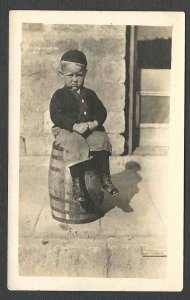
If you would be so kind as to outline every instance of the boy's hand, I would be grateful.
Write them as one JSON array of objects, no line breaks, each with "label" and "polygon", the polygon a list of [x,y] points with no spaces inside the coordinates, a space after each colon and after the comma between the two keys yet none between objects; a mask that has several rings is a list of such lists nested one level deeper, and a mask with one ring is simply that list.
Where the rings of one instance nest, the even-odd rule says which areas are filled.
[{"label": "boy's hand", "polygon": [[90,126],[86,123],[78,123],[80,124],[76,123],[73,125],[73,130],[79,133],[80,134],[82,134],[86,132],[86,131],[89,127]]},{"label": "boy's hand", "polygon": [[96,120],[92,122],[87,122],[89,129],[92,131],[98,126],[98,122]]}]

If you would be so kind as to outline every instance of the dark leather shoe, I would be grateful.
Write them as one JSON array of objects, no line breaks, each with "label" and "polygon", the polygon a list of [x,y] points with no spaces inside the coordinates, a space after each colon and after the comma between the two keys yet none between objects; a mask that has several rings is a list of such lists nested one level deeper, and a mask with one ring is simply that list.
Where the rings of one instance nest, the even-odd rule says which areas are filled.
[{"label": "dark leather shoe", "polygon": [[117,188],[113,185],[111,178],[111,176],[107,174],[103,174],[102,179],[102,189],[106,192],[108,192],[111,196],[115,196],[119,194],[119,192]]},{"label": "dark leather shoe", "polygon": [[80,185],[80,179],[78,178],[72,178],[73,183],[72,187],[73,191],[73,201],[76,202],[81,202],[85,201],[84,194],[84,193]]}]

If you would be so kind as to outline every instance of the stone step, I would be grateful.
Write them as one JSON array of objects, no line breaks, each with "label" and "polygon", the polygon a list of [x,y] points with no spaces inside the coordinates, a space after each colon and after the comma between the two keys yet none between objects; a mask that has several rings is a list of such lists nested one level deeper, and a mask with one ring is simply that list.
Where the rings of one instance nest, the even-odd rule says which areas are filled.
[{"label": "stone step", "polygon": [[[80,277],[100,277],[109,278],[113,277],[118,278],[161,278],[165,275],[166,257],[143,257],[141,247],[143,239],[123,238],[110,238],[76,239],[72,238],[64,239],[44,239],[38,238],[32,239],[30,238],[26,239],[19,239],[19,276],[57,276]],[[149,238],[144,239],[144,244],[151,244],[152,240]]]}]

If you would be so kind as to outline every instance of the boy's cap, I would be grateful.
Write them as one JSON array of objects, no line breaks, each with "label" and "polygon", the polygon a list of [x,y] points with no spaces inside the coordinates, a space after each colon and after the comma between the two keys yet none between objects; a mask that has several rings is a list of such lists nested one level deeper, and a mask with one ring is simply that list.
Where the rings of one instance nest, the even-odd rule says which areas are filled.
[{"label": "boy's cap", "polygon": [[68,61],[76,63],[82,64],[86,66],[87,66],[87,60],[85,54],[83,52],[76,49],[72,50],[70,50],[66,52],[62,55],[61,60]]}]

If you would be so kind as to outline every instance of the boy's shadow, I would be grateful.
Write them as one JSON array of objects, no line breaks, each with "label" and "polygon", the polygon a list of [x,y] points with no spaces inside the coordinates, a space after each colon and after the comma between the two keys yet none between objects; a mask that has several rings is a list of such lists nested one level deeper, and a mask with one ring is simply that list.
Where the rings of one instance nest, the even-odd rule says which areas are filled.
[{"label": "boy's shadow", "polygon": [[105,193],[104,200],[101,210],[103,214],[105,214],[116,206],[121,209],[125,212],[132,212],[133,210],[130,205],[130,202],[133,197],[137,192],[138,194],[139,189],[137,186],[139,182],[140,182],[142,178],[138,173],[138,171],[142,169],[141,168],[140,166],[137,162],[131,161],[125,164],[125,170],[119,173],[112,175],[112,179],[114,184],[119,190],[119,195],[115,197],[113,197]]}]

